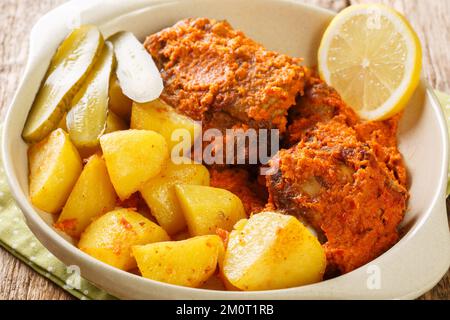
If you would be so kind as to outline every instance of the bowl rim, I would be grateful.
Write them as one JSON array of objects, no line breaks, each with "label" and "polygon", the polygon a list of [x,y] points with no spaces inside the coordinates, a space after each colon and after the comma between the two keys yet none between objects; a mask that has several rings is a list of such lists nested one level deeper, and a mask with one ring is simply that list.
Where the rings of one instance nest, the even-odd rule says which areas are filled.
[{"label": "bowl rim", "polygon": [[[31,55],[29,51],[26,65],[12,101],[8,107],[3,127],[2,151],[6,177],[14,199],[26,217],[27,223],[43,233],[47,239],[43,240],[40,235],[39,240],[45,242],[52,241],[54,250],[62,250],[71,255],[74,259],[88,263],[98,270],[104,269],[126,280],[144,281],[157,288],[169,288],[187,296],[194,291],[206,294],[212,294],[220,299],[239,298],[246,298],[249,294],[257,298],[267,298],[267,294],[280,294],[292,292],[300,288],[308,290],[320,284],[332,282],[343,277],[349,277],[358,270],[368,265],[366,264],[342,276],[317,283],[298,287],[279,289],[247,292],[231,291],[222,291],[198,288],[190,288],[161,282],[145,278],[113,267],[90,256],[67,241],[44,221],[22,190],[18,180],[14,173],[12,158],[7,145],[11,139],[11,119],[17,100],[20,91],[26,88],[26,75],[31,72],[30,68]],[[403,248],[406,242],[416,234],[424,224],[441,198],[445,198],[445,193],[447,181],[448,142],[447,127],[443,112],[436,96],[428,83],[422,78],[421,83],[425,88],[425,94],[431,98],[433,111],[437,115],[439,131],[442,139],[443,160],[440,161],[441,165],[437,191],[426,210],[422,215],[414,228],[406,233],[397,243],[377,258],[369,263],[373,263],[382,257],[389,254],[395,254]],[[36,28],[58,10],[66,10],[72,7],[76,1],[72,0],[50,11],[40,18],[32,29],[31,34],[36,31]],[[292,0],[270,0],[277,2],[288,2],[312,10],[317,10],[334,16],[335,12],[322,8],[307,4],[300,3]],[[414,293],[407,294],[401,298],[415,297],[430,289],[425,287]],[[145,1],[135,0],[136,3],[143,2],[153,2],[158,3],[162,1]],[[437,284],[442,275],[435,280]],[[436,284],[430,283],[430,288]],[[102,2],[96,0],[92,2]]]}]

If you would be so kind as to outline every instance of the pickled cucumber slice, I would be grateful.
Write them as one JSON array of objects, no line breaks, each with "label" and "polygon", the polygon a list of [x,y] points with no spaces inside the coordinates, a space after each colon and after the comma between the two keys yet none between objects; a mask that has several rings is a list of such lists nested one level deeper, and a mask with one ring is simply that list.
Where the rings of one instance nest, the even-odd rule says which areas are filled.
[{"label": "pickled cucumber slice", "polygon": [[95,62],[102,49],[104,41],[102,36],[97,27],[90,25],[85,25],[73,30],[70,34],[61,44],[53,57],[44,79],[34,101],[23,130],[22,135],[23,139],[28,142],[33,142],[41,140],[53,130],[57,127],[64,114],[69,108],[72,98],[76,93]]},{"label": "pickled cucumber slice", "polygon": [[114,44],[114,50],[118,65],[117,64],[116,74],[123,92],[127,96],[133,101],[141,103],[148,102],[157,99],[160,95],[163,89],[163,82],[160,74],[151,56],[131,32],[126,32],[122,31],[113,35],[108,39]]},{"label": "pickled cucumber slice", "polygon": [[57,128],[61,128],[62,129],[66,132],[68,132],[67,125],[66,126],[66,121],[67,113],[64,113],[59,123],[58,122]]},{"label": "pickled cucumber slice", "polygon": [[132,100],[123,94],[122,88],[121,88],[115,72],[111,76],[109,92],[109,109],[115,113],[118,116],[128,121],[130,120],[132,104]]},{"label": "pickled cucumber slice", "polygon": [[67,114],[67,126],[71,140],[78,148],[89,147],[93,147],[99,144],[99,138],[105,130],[108,112],[108,99],[109,85],[111,72],[114,66],[114,56],[112,44],[107,41],[97,61],[79,91],[75,96],[72,102],[72,107]]}]

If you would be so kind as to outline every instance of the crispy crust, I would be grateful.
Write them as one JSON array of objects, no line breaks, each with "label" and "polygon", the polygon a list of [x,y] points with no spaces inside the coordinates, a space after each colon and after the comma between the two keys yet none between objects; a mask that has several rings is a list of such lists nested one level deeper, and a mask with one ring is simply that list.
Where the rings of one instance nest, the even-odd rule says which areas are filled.
[{"label": "crispy crust", "polygon": [[[278,128],[284,136],[283,143],[284,147],[271,162],[271,166],[279,166],[278,173],[266,177],[269,200],[264,208],[294,215],[309,223],[318,231],[327,255],[329,274],[348,272],[370,261],[391,247],[398,239],[398,226],[403,218],[408,198],[406,169],[397,147],[396,134],[399,116],[383,122],[361,122],[353,111],[342,100],[336,91],[311,74],[307,68],[300,66],[300,60],[267,50],[240,32],[232,29],[227,22],[200,18],[183,20],[172,26],[148,37],[144,45],[154,59],[161,71],[165,86],[161,98],[181,112],[196,120],[203,120],[203,129],[218,128],[223,134],[227,128]],[[211,185],[227,189],[240,197],[248,214],[262,211],[267,195],[251,171],[240,167],[210,166]]]},{"label": "crispy crust", "polygon": [[290,148],[281,150],[271,164],[280,166],[278,173],[266,179],[269,192],[269,206],[307,220],[317,230],[322,232],[326,240],[324,244],[329,265],[329,270],[346,273],[370,261],[391,247],[398,239],[397,225],[402,221],[408,198],[406,186],[406,172],[401,156],[396,147],[396,124],[399,119],[393,119],[386,122],[359,122],[351,110],[344,104],[335,91],[319,81],[308,88],[304,97],[296,108],[292,123],[288,128]]},{"label": "crispy crust", "polygon": [[207,112],[224,111],[244,122],[254,121],[261,123],[260,127],[275,127],[285,131],[287,110],[294,104],[296,95],[303,91],[305,71],[299,64],[300,60],[265,49],[239,31],[233,30],[227,21],[217,21],[204,18],[182,20],[173,26],[148,37],[144,45],[154,59],[161,71],[165,86],[162,98],[181,112],[197,120],[202,120]]}]

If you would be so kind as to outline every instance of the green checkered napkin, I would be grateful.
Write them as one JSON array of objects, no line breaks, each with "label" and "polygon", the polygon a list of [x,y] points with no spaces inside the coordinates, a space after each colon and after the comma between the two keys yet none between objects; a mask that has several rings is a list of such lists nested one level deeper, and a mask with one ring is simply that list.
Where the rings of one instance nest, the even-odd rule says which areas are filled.
[{"label": "green checkered napkin", "polygon": [[[114,297],[85,280],[79,277],[77,270],[67,267],[47,250],[36,238],[27,226],[22,213],[15,203],[10,192],[6,179],[0,153],[0,245],[42,275],[46,277],[76,297],[82,299],[114,299]],[[444,110],[448,126],[450,127],[450,96],[436,90],[436,94],[439,99]],[[450,181],[447,187],[447,197],[450,193]],[[449,168],[449,182],[450,180],[450,166]]]},{"label": "green checkered napkin", "polygon": [[[67,267],[47,250],[37,239],[26,224],[23,214],[15,203],[12,196],[7,183],[1,153],[0,156],[0,245],[12,254],[27,264],[36,271],[79,299],[113,299],[115,298],[102,290],[96,287],[86,280],[81,278],[77,269],[72,267]],[[0,139],[1,137],[1,128],[0,126]]]}]

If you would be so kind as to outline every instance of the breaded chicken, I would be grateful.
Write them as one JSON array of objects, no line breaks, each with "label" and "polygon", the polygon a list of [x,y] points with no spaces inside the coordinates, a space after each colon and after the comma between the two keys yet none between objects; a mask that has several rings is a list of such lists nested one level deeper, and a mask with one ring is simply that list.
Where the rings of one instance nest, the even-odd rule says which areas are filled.
[{"label": "breaded chicken", "polygon": [[313,128],[319,123],[329,122],[332,119],[341,121],[355,130],[358,140],[369,144],[376,156],[378,161],[383,161],[389,169],[403,186],[407,186],[407,176],[402,157],[397,147],[397,135],[398,123],[401,117],[401,113],[385,121],[360,121],[354,111],[345,104],[335,89],[334,89],[316,77],[313,76],[308,78],[304,96],[298,98],[298,103],[289,110],[289,123],[284,146],[289,147],[294,145],[303,138],[304,134]]},{"label": "breaded chicken", "polygon": [[304,68],[300,66],[300,60],[268,50],[245,36],[242,32],[234,30],[226,21],[219,21],[203,18],[182,20],[174,25],[148,37],[144,45],[154,59],[161,72],[164,83],[163,99],[178,110],[196,120],[204,120],[206,113],[224,112],[245,123],[255,122],[257,127],[285,129],[287,111],[295,102],[296,95],[303,91],[305,74]]},{"label": "breaded chicken", "polygon": [[329,273],[346,273],[370,261],[391,247],[398,239],[397,227],[403,218],[408,198],[406,186],[406,172],[399,152],[396,147],[396,119],[383,123],[359,122],[357,117],[345,104],[336,92],[318,80],[307,87],[304,96],[291,113],[291,123],[288,128],[290,149],[281,150],[271,162],[271,166],[278,166],[278,173],[267,177],[267,185],[269,192],[269,203],[268,208],[280,210],[306,221],[318,231],[322,233],[325,240],[324,246],[327,256]]},{"label": "breaded chicken", "polygon": [[305,132],[314,127],[317,123],[330,121],[332,119],[337,117],[342,121],[351,126],[359,122],[358,118],[354,112],[347,106],[343,102],[337,91],[316,77],[313,76],[309,78],[305,88],[304,97],[298,97],[296,105],[289,110],[289,122],[285,142],[286,146],[291,146],[301,140]]},{"label": "breaded chicken", "polygon": [[[275,153],[278,149],[276,144],[280,143],[278,133],[273,131],[257,127],[254,121],[246,122],[241,121],[224,112],[216,112],[211,114],[208,113],[202,123],[202,129],[204,134],[203,145],[203,149],[204,153],[209,154],[210,144],[214,143],[213,152],[217,159],[223,158],[222,162],[215,162],[215,164],[225,164],[229,165],[244,164],[249,164],[251,165],[260,164],[266,165],[268,159],[272,154],[272,142],[274,142]],[[260,128],[265,131],[261,133]],[[213,128],[214,131],[208,130]]]},{"label": "breaded chicken", "polygon": [[[396,133],[399,116],[383,122],[362,122],[344,102],[336,91],[311,74],[310,70],[300,65],[300,60],[268,50],[231,27],[227,22],[200,18],[184,20],[147,38],[144,45],[154,59],[161,72],[165,87],[161,97],[178,111],[194,119],[203,121],[203,130],[214,128],[227,140],[226,129],[266,129],[277,128],[283,136],[283,148],[271,161],[270,166],[279,170],[265,179],[267,190],[258,182],[258,175],[245,167],[229,167],[214,165],[209,168],[212,186],[228,189],[240,197],[249,215],[265,209],[271,209],[294,215],[316,229],[326,251],[328,262],[328,274],[348,272],[368,262],[390,248],[398,239],[398,225],[402,221],[408,199],[406,170],[400,153],[397,148]],[[245,148],[245,157],[249,159],[252,150]],[[203,148],[207,147],[210,141],[204,141]]]},{"label": "breaded chicken", "polygon": [[407,187],[408,182],[406,168],[404,164],[402,156],[397,147],[397,135],[398,123],[401,117],[401,113],[385,121],[378,121],[360,122],[354,125],[354,128],[357,134],[359,140],[364,141],[370,145],[376,156],[378,161],[386,163],[386,168],[389,170],[402,186]]}]

